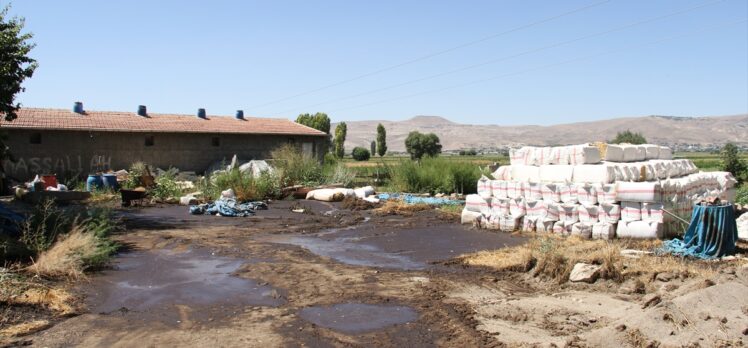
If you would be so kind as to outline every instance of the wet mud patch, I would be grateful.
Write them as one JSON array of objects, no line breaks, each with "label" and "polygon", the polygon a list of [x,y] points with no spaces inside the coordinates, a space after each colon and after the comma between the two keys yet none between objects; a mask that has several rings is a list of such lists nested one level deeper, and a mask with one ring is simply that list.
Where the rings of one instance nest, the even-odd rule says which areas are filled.
[{"label": "wet mud patch", "polygon": [[299,311],[299,316],[303,319],[316,325],[334,330],[346,334],[357,334],[379,330],[395,325],[409,323],[418,319],[418,314],[413,308],[404,306],[377,305],[358,303],[344,303],[330,306],[317,306],[304,308]]},{"label": "wet mud patch", "polygon": [[295,234],[264,236],[259,239],[266,242],[295,245],[306,249],[319,256],[330,258],[349,265],[407,270],[421,270],[429,267],[433,263],[455,257],[462,254],[495,249],[522,244],[527,238],[472,229],[456,224],[446,224],[417,228],[395,228],[365,224],[346,228],[328,230],[312,234]]},{"label": "wet mud patch", "polygon": [[[236,259],[218,256],[204,249],[189,249],[182,252],[171,250],[138,251],[122,254],[117,259],[113,270],[107,271],[97,277],[86,287],[87,305],[92,313],[106,314],[136,312],[152,312],[167,321],[180,322],[179,316],[184,317],[185,308],[191,308],[191,321],[212,320],[234,309],[246,306],[279,306],[285,302],[282,291],[255,280],[242,278],[234,275],[245,263],[250,263],[255,260]],[[209,307],[218,311],[199,311],[195,308]]]}]

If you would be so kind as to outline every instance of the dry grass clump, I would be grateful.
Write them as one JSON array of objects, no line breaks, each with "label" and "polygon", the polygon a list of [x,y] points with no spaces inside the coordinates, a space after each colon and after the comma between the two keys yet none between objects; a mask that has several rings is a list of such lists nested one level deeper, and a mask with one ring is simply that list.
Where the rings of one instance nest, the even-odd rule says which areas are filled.
[{"label": "dry grass clump", "polygon": [[524,245],[492,251],[487,251],[463,257],[463,262],[470,265],[492,267],[500,270],[523,271],[532,271],[533,276],[549,278],[562,282],[567,280],[573,266],[580,262],[601,265],[601,277],[607,279],[621,280],[623,266],[621,262],[620,249],[618,245],[605,241],[590,241],[573,237],[569,238],[564,238],[553,236],[545,236],[545,237],[533,239]]},{"label": "dry grass clump", "polygon": [[[653,252],[660,248],[662,241],[654,240],[639,241],[631,240],[617,240],[613,241],[587,240],[574,237],[566,238],[554,236],[544,236],[538,238],[534,238],[524,245],[492,251],[486,251],[463,256],[462,261],[468,265],[488,267],[500,270],[525,272],[531,271],[533,276],[550,278],[564,283],[567,279],[575,263],[584,263],[600,265],[600,278],[621,281],[628,279],[637,279],[647,283],[653,281],[659,273],[669,273],[683,278],[692,277],[708,278],[715,275],[724,262],[698,260],[669,255],[645,254],[635,257],[626,257],[621,254],[622,249],[632,249]],[[736,265],[734,260],[730,265]]]},{"label": "dry grass clump", "polygon": [[49,249],[41,253],[37,260],[33,264],[28,267],[29,271],[38,275],[50,277],[62,277],[79,278],[83,276],[84,264],[85,259],[97,253],[97,239],[94,234],[86,232],[84,227],[80,225],[76,225],[71,232],[64,236],[59,240]]},{"label": "dry grass clump", "polygon": [[0,331],[0,336],[11,337],[16,337],[28,335],[49,328],[52,324],[47,320],[36,320],[28,322],[22,323],[10,326],[1,330]]},{"label": "dry grass clump", "polygon": [[427,204],[408,204],[402,201],[396,200],[388,200],[380,207],[374,210],[375,213],[380,216],[391,215],[412,216],[414,213],[433,209],[433,207]]}]

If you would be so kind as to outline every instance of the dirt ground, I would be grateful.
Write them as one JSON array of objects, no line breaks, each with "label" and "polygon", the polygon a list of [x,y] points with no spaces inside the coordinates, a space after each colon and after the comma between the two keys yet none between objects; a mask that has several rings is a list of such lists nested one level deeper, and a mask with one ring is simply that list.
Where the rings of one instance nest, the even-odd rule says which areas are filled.
[{"label": "dirt ground", "polygon": [[[270,204],[270,209],[247,219],[188,215],[185,206],[123,210],[121,215],[127,229],[116,237],[125,247],[111,268],[71,287],[80,300],[83,314],[56,319],[53,326],[33,334],[4,340],[6,345],[61,346],[292,346],[335,347],[362,346],[453,346],[457,347],[556,346],[588,347],[627,346],[637,347],[676,346],[743,346],[748,334],[748,268],[740,264],[726,265],[708,279],[696,277],[658,276],[642,290],[625,281],[599,280],[595,284],[560,283],[535,277],[528,273],[468,265],[455,257],[464,254],[524,244],[527,237],[474,229],[446,220],[434,209],[403,215],[379,215],[370,210],[348,210],[332,203],[279,201]],[[302,207],[305,213],[291,212]]]}]

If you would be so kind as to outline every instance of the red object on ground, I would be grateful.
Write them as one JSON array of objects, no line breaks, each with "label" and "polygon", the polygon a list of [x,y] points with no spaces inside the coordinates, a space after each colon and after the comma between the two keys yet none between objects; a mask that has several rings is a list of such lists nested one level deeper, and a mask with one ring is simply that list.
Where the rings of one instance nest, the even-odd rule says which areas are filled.
[{"label": "red object on ground", "polygon": [[56,176],[57,175],[51,174],[47,175],[41,175],[41,180],[44,184],[45,189],[49,187],[53,187],[57,188],[58,184]]}]

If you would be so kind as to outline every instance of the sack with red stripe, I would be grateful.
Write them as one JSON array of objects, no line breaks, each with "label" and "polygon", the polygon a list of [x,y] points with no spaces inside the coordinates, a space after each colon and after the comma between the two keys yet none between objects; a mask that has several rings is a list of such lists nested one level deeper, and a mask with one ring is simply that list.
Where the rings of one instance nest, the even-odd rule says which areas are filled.
[{"label": "sack with red stripe", "polygon": [[660,222],[660,223],[664,222],[664,209],[663,204],[659,203],[642,203],[641,213],[641,220],[651,222]]},{"label": "sack with red stripe", "polygon": [[490,215],[498,217],[499,216],[510,215],[510,198],[493,198],[490,204],[491,208]]},{"label": "sack with red stripe", "polygon": [[593,205],[598,203],[597,194],[598,187],[603,187],[599,184],[577,184],[577,198],[578,202],[582,204]]},{"label": "sack with red stripe", "polygon": [[501,166],[497,168],[497,170],[492,173],[493,178],[497,180],[512,180],[512,171],[511,166]]},{"label": "sack with red stripe", "polygon": [[475,194],[471,194],[466,196],[465,208],[469,211],[477,212],[482,214],[486,216],[490,216],[490,200],[488,201],[479,195]]},{"label": "sack with red stripe", "polygon": [[598,222],[599,213],[598,210],[599,207],[595,205],[588,205],[582,204],[577,207],[579,217],[579,221],[584,223],[591,224]]},{"label": "sack with red stripe", "polygon": [[565,203],[560,206],[559,213],[559,220],[569,223],[575,223],[579,221],[579,217],[577,207],[579,206],[576,204],[571,204]]},{"label": "sack with red stripe", "polygon": [[592,225],[587,223],[581,222],[579,222],[572,225],[571,236],[577,236],[583,239],[590,239],[592,236]]},{"label": "sack with red stripe", "polygon": [[613,224],[605,222],[598,222],[593,225],[592,232],[592,239],[611,240],[615,238],[616,224]]},{"label": "sack with red stripe", "polygon": [[565,203],[569,203],[569,204],[578,202],[577,197],[577,188],[576,184],[560,184],[559,187],[561,201]]},{"label": "sack with red stripe", "polygon": [[486,199],[490,199],[492,195],[491,180],[489,179],[485,176],[481,176],[477,183],[477,192],[482,198]]},{"label": "sack with red stripe", "polygon": [[598,203],[616,203],[616,184],[604,184],[597,188],[597,199]]},{"label": "sack with red stripe", "polygon": [[641,202],[661,202],[662,198],[660,184],[656,182],[626,182],[618,181],[616,189],[616,196],[618,201]]},{"label": "sack with red stripe", "polygon": [[599,206],[599,216],[598,218],[600,222],[617,223],[621,218],[621,209],[620,205],[613,203],[601,203]]},{"label": "sack with red stripe", "polygon": [[516,181],[508,181],[507,184],[507,197],[510,198],[515,198],[524,197],[524,190],[525,184],[524,182]]},{"label": "sack with red stripe", "polygon": [[544,186],[539,183],[535,183],[531,182],[529,183],[525,183],[524,186],[524,197],[529,200],[539,200],[543,198],[542,193],[542,186]]},{"label": "sack with red stripe", "polygon": [[545,183],[541,187],[542,198],[547,201],[557,202],[561,202],[560,188],[559,184]]},{"label": "sack with red stripe", "polygon": [[523,197],[518,197],[520,198],[516,198],[510,199],[509,204],[510,214],[515,217],[521,217],[525,215],[526,214],[526,210],[525,201]]},{"label": "sack with red stripe", "polygon": [[492,180],[490,183],[491,187],[491,191],[492,197],[497,198],[507,198],[507,182],[504,180]]},{"label": "sack with red stripe", "polygon": [[620,202],[621,212],[621,221],[637,221],[641,220],[641,202]]},{"label": "sack with red stripe", "polygon": [[547,214],[548,210],[546,205],[543,200],[526,200],[525,205],[526,215],[532,218],[536,218],[544,219]]},{"label": "sack with red stripe", "polygon": [[560,217],[559,211],[560,209],[560,203],[549,201],[545,201],[546,209],[546,215],[544,220],[547,221],[558,221]]}]

